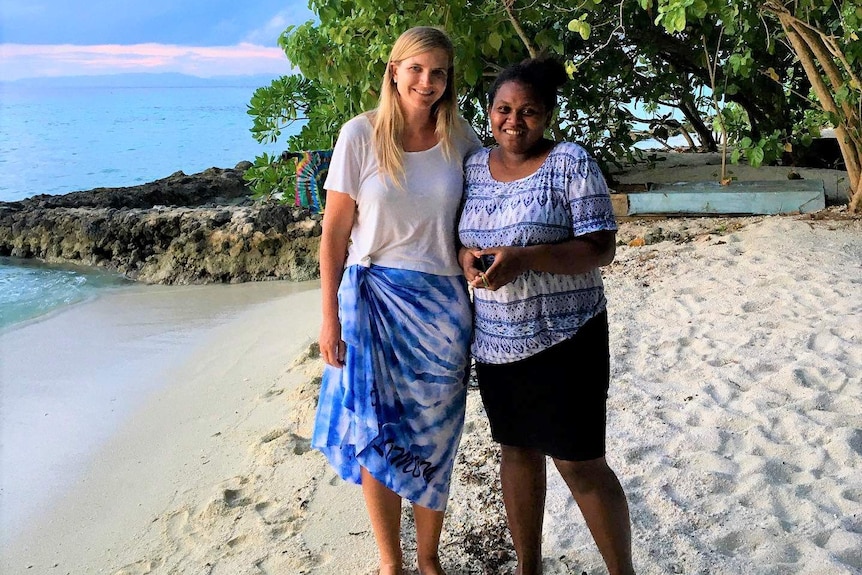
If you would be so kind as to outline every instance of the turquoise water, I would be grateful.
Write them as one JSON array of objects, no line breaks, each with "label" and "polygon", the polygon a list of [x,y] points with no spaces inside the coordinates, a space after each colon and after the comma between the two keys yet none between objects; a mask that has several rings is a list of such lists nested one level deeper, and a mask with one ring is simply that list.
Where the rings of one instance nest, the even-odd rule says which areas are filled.
[{"label": "turquoise water", "polygon": [[102,291],[110,288],[119,289],[133,284],[120,275],[99,270],[77,266],[41,264],[37,262],[0,258],[0,330],[41,316],[59,308],[84,301],[94,297]]},{"label": "turquoise water", "polygon": [[[41,193],[54,195],[95,188],[131,186],[163,178],[179,170],[191,174],[213,167],[227,168],[266,152],[280,153],[282,144],[261,145],[250,136],[251,117],[245,112],[253,91],[263,83],[227,86],[137,87],[107,86],[28,86],[0,82],[0,201],[14,201]],[[0,258],[0,329],[97,295],[102,289],[123,287],[124,282],[116,276],[69,267],[46,266]]]}]

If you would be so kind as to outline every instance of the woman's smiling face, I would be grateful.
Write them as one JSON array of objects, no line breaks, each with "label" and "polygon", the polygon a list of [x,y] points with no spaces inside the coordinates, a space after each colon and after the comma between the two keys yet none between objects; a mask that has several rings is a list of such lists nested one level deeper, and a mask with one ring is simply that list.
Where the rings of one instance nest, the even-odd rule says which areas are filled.
[{"label": "woman's smiling face", "polygon": [[400,104],[405,111],[422,110],[429,110],[444,95],[447,85],[449,60],[446,52],[441,49],[433,49],[428,51],[392,64],[392,76],[398,92]]},{"label": "woman's smiling face", "polygon": [[493,136],[500,147],[507,153],[520,154],[529,153],[543,138],[544,132],[547,127],[550,114],[531,88],[515,80],[504,83],[499,87],[489,110],[489,118]]}]

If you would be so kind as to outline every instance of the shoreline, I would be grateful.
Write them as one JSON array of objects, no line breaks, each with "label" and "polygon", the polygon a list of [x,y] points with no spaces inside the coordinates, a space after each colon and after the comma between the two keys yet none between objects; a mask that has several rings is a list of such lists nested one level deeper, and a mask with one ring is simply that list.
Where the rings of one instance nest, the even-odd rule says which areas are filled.
[{"label": "shoreline", "polygon": [[[317,278],[319,264],[317,257],[321,232],[321,215],[299,206],[252,200],[241,174],[251,165],[243,161],[232,169],[213,168],[188,176],[179,172],[160,180],[127,188],[99,188],[58,196],[39,195],[16,202],[0,202],[0,254],[7,257],[34,258],[49,262],[73,262],[113,270],[140,282],[175,285],[242,282],[281,279],[301,281]],[[717,181],[719,154],[663,152],[652,161],[611,171],[611,189],[648,184]],[[816,201],[802,204],[812,206],[845,204],[849,197],[847,171],[779,166],[750,167],[742,163],[729,167],[731,178],[740,181],[774,181],[768,188],[773,191],[789,178],[823,180],[824,200],[820,198],[819,184],[814,184]],[[743,205],[742,213],[800,210],[795,198],[786,205],[765,204]],[[631,217],[626,207],[615,209],[620,219]],[[624,203],[637,192],[625,193],[619,199]],[[687,209],[709,212],[708,204]],[[703,218],[721,214],[703,212]],[[669,211],[653,205],[652,210]],[[734,208],[724,204],[723,211]]]},{"label": "shoreline", "polygon": [[[69,263],[52,264],[36,260],[0,257],[0,283],[5,283],[13,296],[0,302],[0,306],[8,305],[0,319],[0,334],[46,320],[78,305],[85,304],[103,295],[121,292],[125,289],[134,289],[142,285],[119,274],[102,268]],[[79,283],[58,281],[58,276],[80,278],[84,279]],[[22,271],[41,274],[41,279],[35,280],[32,277],[21,279]],[[45,282],[45,274],[51,276],[49,282]],[[25,297],[20,297],[22,291],[29,292]]]},{"label": "shoreline", "polygon": [[32,515],[39,515],[64,498],[86,472],[87,464],[149,398],[164,392],[172,384],[171,372],[188,361],[189,354],[198,353],[214,337],[210,334],[270,300],[314,287],[315,283],[270,282],[235,286],[129,286],[93,296],[92,298],[0,331],[0,377],[4,382],[1,392],[4,413],[2,427],[2,520],[3,545]]}]

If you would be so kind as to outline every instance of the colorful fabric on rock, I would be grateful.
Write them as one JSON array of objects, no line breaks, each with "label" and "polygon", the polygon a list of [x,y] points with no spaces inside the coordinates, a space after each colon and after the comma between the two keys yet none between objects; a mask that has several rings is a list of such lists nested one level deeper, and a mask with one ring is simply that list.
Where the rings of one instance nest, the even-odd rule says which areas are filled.
[{"label": "colorful fabric on rock", "polygon": [[318,150],[314,151],[292,152],[283,152],[281,157],[283,161],[291,158],[295,160],[295,184],[294,205],[306,207],[317,213],[323,213],[325,205],[325,191],[323,184],[327,176],[330,162],[332,157],[333,150]]},{"label": "colorful fabric on rock", "polygon": [[375,266],[354,265],[345,269],[338,295],[343,338],[347,345],[344,369],[326,366],[311,445],[322,452],[342,478],[360,484],[360,466],[393,491],[412,502],[431,509],[445,510],[454,458],[463,427],[472,315],[464,278]]}]

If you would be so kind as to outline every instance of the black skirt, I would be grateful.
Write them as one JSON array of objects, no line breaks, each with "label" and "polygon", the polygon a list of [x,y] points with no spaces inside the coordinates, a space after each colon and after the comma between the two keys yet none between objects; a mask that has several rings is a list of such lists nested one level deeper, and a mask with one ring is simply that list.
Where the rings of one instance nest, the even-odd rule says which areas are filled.
[{"label": "black skirt", "polygon": [[526,359],[506,364],[488,364],[477,362],[476,369],[481,396],[489,419],[494,440],[504,445],[538,450],[557,459],[572,461],[585,461],[605,456],[606,407],[609,384],[609,346],[607,312],[603,311],[583,325],[574,336]]}]

